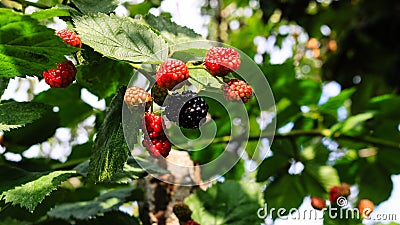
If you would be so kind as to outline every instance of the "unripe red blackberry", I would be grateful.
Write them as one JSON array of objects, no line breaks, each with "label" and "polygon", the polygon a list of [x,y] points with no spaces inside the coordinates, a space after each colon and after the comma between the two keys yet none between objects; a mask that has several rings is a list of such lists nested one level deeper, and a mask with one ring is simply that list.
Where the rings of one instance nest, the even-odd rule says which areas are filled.
[{"label": "unripe red blackberry", "polygon": [[62,38],[64,42],[71,46],[81,48],[82,46],[82,44],[80,38],[74,31],[70,30],[68,30],[64,29],[57,32],[56,35]]},{"label": "unripe red blackberry", "polygon": [[329,193],[329,199],[331,203],[331,204],[335,205],[337,204],[337,200],[340,196],[339,190],[339,186],[334,186],[330,188]]},{"label": "unripe red blackberry", "polygon": [[171,145],[168,139],[163,130],[163,121],[162,117],[153,113],[145,113],[143,124],[144,141],[143,139],[142,143],[143,145],[153,157],[157,157],[161,156],[166,157],[168,156],[171,149]]},{"label": "unripe red blackberry", "polygon": [[350,185],[346,183],[342,183],[340,187],[339,188],[339,195],[342,196],[347,197],[351,194],[350,189]]},{"label": "unripe red blackberry", "polygon": [[326,208],[326,203],[325,199],[324,199],[317,197],[312,197],[311,200],[311,204],[314,209],[321,210],[325,208]]},{"label": "unripe red blackberry", "polygon": [[44,71],[42,74],[44,78],[45,82],[53,88],[64,88],[69,86],[75,79],[76,73],[76,69],[74,65],[71,61],[67,61],[57,64],[57,69],[51,69],[47,71]]},{"label": "unripe red blackberry", "polygon": [[241,62],[239,53],[234,49],[233,48],[217,47],[213,47],[207,52],[205,57],[204,60],[204,64],[206,68],[209,72],[211,74],[214,76],[218,76],[222,77],[226,75],[230,72],[232,72],[238,70],[240,66]]},{"label": "unripe red blackberry", "polygon": [[178,60],[169,60],[161,64],[156,74],[156,81],[157,83],[161,88],[170,90],[174,88],[176,85],[185,80],[189,78],[189,71],[187,66],[184,61]]},{"label": "unripe red blackberry", "polygon": [[252,96],[253,92],[251,87],[245,82],[241,80],[235,78],[230,80],[226,83],[222,85],[222,89],[224,94],[224,96],[228,101],[241,102],[246,103]]}]

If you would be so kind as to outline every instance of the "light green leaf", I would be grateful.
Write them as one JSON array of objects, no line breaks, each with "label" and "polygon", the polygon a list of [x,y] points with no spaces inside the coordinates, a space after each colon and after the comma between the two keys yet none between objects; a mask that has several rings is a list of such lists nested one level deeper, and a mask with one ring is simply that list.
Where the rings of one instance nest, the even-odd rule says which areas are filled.
[{"label": "light green leaf", "polygon": [[37,120],[41,118],[46,115],[50,110],[52,113],[52,108],[48,105],[40,103],[26,102],[8,102],[0,105],[0,131],[8,131],[11,129],[18,128]]},{"label": "light green leaf", "polygon": [[338,174],[336,169],[330,166],[321,166],[315,171],[317,172],[320,183],[322,184],[326,191],[330,191],[329,190],[332,186],[339,185],[340,185],[340,178]]},{"label": "light green leaf", "polygon": [[163,38],[149,27],[129,17],[118,17],[113,14],[109,16],[105,14],[100,13],[95,15],[79,17],[74,19],[74,23],[83,43],[88,45],[98,52],[107,57],[119,60],[123,60],[138,63],[159,63],[165,61],[168,57],[168,45]]},{"label": "light green leaf", "polygon": [[319,110],[324,113],[335,115],[337,114],[337,109],[344,105],[345,101],[347,101],[352,95],[356,90],[357,89],[351,88],[350,89],[346,89],[344,90],[338,95],[334,97],[329,98],[328,101],[323,104],[319,107]]},{"label": "light green leaf", "polygon": [[190,83],[194,85],[198,90],[202,90],[208,88],[215,88],[220,89],[222,84],[222,82],[215,77],[209,74],[206,70],[200,69],[189,69],[189,73],[190,75],[189,79]]},{"label": "light green leaf", "polygon": [[131,196],[135,189],[131,187],[117,190],[112,190],[107,192],[103,194],[91,201],[86,201],[73,203],[69,203],[58,205],[48,212],[48,215],[51,217],[63,219],[87,219],[96,216],[100,215],[104,213],[119,209],[117,208],[122,205],[127,197]]},{"label": "light green leaf", "polygon": [[119,2],[118,0],[72,0],[72,4],[73,2],[79,9],[79,10],[85,14],[96,13],[100,12],[103,13],[109,13],[115,10]]},{"label": "light green leaf", "polygon": [[124,137],[122,125],[122,114],[123,98],[125,93],[126,87],[122,87],[118,92],[111,102],[110,106],[107,110],[105,119],[97,134],[94,145],[94,150],[90,159],[89,170],[89,178],[95,182],[102,182],[111,180],[112,178],[117,172],[122,170],[130,152]]},{"label": "light green leaf", "polygon": [[164,38],[168,41],[170,45],[175,45],[181,43],[190,41],[195,40],[203,39],[202,37],[191,29],[187,27],[185,27],[178,25],[169,18],[162,16],[158,16],[158,17],[151,14],[147,14],[145,17],[145,21],[151,26],[155,28],[156,30],[160,31]]},{"label": "light green leaf", "polygon": [[73,8],[68,6],[60,5],[62,6],[58,6],[48,9],[41,10],[33,12],[30,16],[35,19],[40,20],[50,19],[54,17],[70,16],[79,14],[79,12]]},{"label": "light green leaf", "polygon": [[185,201],[193,212],[192,217],[195,221],[201,224],[214,225],[228,224],[230,225],[259,224],[263,221],[257,217],[257,210],[262,207],[262,198],[261,185],[256,183],[242,182],[237,182],[229,180],[223,183],[218,183],[205,191],[200,190],[188,197]]},{"label": "light green leaf", "polygon": [[26,208],[30,211],[33,211],[38,204],[42,202],[45,197],[49,195],[52,191],[57,189],[59,185],[70,177],[75,174],[75,171],[55,171],[41,177],[33,181],[29,182],[10,190],[3,192],[0,196],[2,198],[4,198],[6,203],[10,202],[14,205],[18,204]]},{"label": "light green leaf", "polygon": [[365,112],[367,113],[363,113],[355,115],[350,117],[345,120],[341,129],[341,132],[344,133],[350,132],[355,129],[366,121],[374,117],[374,113],[370,112]]},{"label": "light green leaf", "polygon": [[23,77],[27,75],[32,75],[41,76],[42,72],[55,67],[57,62],[58,63],[65,61],[64,55],[68,55],[77,50],[63,42],[62,39],[55,35],[54,30],[47,28],[31,17],[22,15],[14,12],[8,9],[0,9],[0,33],[1,37],[0,42],[0,77],[11,78],[17,76]]}]

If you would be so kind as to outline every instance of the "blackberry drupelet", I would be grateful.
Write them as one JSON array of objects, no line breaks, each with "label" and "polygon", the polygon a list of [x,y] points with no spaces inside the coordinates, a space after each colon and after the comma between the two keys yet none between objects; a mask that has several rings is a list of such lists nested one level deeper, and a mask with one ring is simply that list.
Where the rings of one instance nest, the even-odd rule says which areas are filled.
[{"label": "blackberry drupelet", "polygon": [[195,93],[191,91],[183,91],[182,94],[175,92],[170,96],[166,99],[167,101],[165,112],[166,117],[171,121],[175,122],[179,126],[185,128],[198,128],[201,124],[202,120],[205,119],[208,111],[208,106],[204,99],[200,97]]}]

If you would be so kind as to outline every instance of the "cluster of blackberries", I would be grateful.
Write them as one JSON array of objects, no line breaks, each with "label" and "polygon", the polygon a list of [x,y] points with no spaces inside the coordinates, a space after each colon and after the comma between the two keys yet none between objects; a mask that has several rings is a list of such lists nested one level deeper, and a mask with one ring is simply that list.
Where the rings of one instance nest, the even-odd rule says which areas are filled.
[{"label": "cluster of blackberries", "polygon": [[[151,95],[142,89],[136,87],[132,87],[128,89],[125,95],[125,101],[131,109],[133,105],[139,104],[148,106],[148,103],[154,102],[161,106],[165,106],[163,114],[170,121],[174,122],[181,127],[190,129],[195,128],[199,128],[206,120],[209,107],[204,99],[194,92],[189,90],[180,92],[173,89],[180,89],[179,85],[190,77],[189,69],[184,61],[173,59],[165,62],[160,65],[156,73],[156,83],[152,88]],[[239,69],[241,62],[239,53],[234,48],[212,47],[206,54],[203,61],[203,67],[210,75],[218,77],[224,77],[228,74]],[[162,117],[153,113],[145,113],[143,129],[145,134],[143,144],[152,156],[158,157],[159,155],[166,157],[170,151],[171,145],[162,128],[164,126]],[[252,96],[252,88],[244,81],[235,78],[227,81],[221,87],[225,98],[229,101],[246,103]]]}]

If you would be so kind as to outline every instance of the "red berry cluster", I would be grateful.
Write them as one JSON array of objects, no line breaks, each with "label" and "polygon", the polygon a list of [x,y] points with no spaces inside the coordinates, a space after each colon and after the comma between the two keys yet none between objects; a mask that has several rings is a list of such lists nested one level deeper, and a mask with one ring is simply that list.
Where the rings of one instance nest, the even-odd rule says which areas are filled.
[{"label": "red berry cluster", "polygon": [[222,89],[224,93],[224,97],[229,101],[233,101],[246,103],[252,96],[253,92],[251,87],[245,82],[241,80],[235,78],[230,80],[226,83],[222,85]]},{"label": "red berry cluster", "polygon": [[64,29],[57,32],[56,35],[62,38],[64,42],[71,46],[81,48],[82,46],[82,44],[80,38],[74,31],[70,30],[68,30]]},{"label": "red berry cluster", "polygon": [[214,76],[218,76],[222,77],[227,75],[230,71],[231,72],[238,70],[240,66],[241,62],[239,53],[234,49],[233,48],[217,47],[212,47],[206,54],[204,61],[205,66],[209,72],[211,74]]},{"label": "red berry cluster", "polygon": [[[74,64],[70,61],[67,61],[57,64],[57,68],[48,70],[43,72],[42,74],[44,78],[45,82],[53,88],[64,88],[69,86],[75,79],[76,73],[77,71]],[[64,42],[71,46],[80,48],[82,45],[81,41],[78,35],[74,31],[68,30],[61,30],[56,33],[56,35],[62,38]]]},{"label": "red berry cluster", "polygon": [[169,60],[161,64],[156,74],[156,77],[157,83],[161,88],[170,90],[176,86],[176,85],[185,80],[189,78],[189,73],[187,65],[183,61],[177,60]]},{"label": "red berry cluster", "polygon": [[153,157],[157,157],[161,156],[166,157],[168,156],[171,149],[171,145],[168,139],[163,130],[163,121],[162,117],[153,113],[145,113],[144,120],[143,130],[144,134],[144,139],[142,143]]},{"label": "red berry cluster", "polygon": [[67,61],[57,64],[57,69],[51,69],[42,73],[43,76],[45,80],[45,82],[53,88],[64,88],[69,86],[75,79],[76,73],[76,69],[74,65],[71,61]]}]

